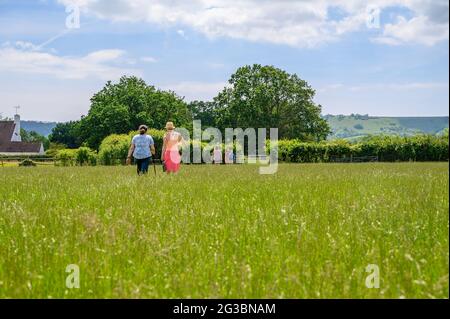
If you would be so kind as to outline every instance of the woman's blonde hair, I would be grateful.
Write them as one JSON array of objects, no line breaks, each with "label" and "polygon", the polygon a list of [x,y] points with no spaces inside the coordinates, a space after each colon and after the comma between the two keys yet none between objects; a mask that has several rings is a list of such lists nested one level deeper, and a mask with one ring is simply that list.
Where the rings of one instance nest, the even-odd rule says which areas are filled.
[{"label": "woman's blonde hair", "polygon": [[175,127],[173,122],[170,121],[166,123],[165,129],[170,130],[171,130],[175,129]]}]

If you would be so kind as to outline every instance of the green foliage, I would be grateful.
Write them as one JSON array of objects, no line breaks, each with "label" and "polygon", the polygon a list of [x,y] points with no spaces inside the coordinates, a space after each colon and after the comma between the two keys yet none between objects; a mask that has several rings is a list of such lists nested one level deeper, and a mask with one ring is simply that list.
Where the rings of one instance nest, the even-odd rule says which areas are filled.
[{"label": "green foliage", "polygon": [[85,165],[89,165],[94,166],[97,164],[97,156],[96,152],[87,147],[80,147],[80,148],[76,150],[75,156],[75,160],[76,164],[81,166]]},{"label": "green foliage", "polygon": [[321,106],[315,104],[313,100],[315,92],[307,83],[295,74],[290,74],[272,66],[263,66],[257,64],[239,68],[231,77],[229,81],[230,87],[225,88],[214,100],[215,105],[216,122],[219,128],[223,130],[227,127],[239,128],[279,128],[279,138],[296,138],[308,141],[316,141],[324,139],[330,131],[328,124],[320,115]]},{"label": "green foliage", "polygon": [[127,156],[131,141],[131,134],[112,134],[104,139],[101,144],[99,149],[98,158],[100,164],[105,165],[113,165],[124,164]]},{"label": "green foliage", "polygon": [[19,166],[24,167],[35,167],[36,165],[37,164],[30,159],[25,159],[19,163]]},{"label": "green foliage", "polygon": [[74,166],[76,163],[76,156],[77,150],[75,149],[61,149],[63,150],[59,150],[56,154],[56,164],[62,166]]},{"label": "green foliage", "polygon": [[62,149],[57,151],[55,156],[56,164],[59,166],[76,166],[74,165],[82,166],[89,165],[94,167],[97,163],[97,156],[96,152],[86,147],[81,147],[77,149]]},{"label": "green foliage", "polygon": [[145,124],[150,127],[162,129],[167,121],[172,120],[179,126],[188,126],[190,121],[189,114],[186,103],[174,93],[165,91],[158,90],[153,86],[148,85],[141,79],[134,77],[127,77],[123,76],[117,84],[113,84],[109,81],[101,91],[95,94],[91,100],[91,107],[87,116],[81,119],[81,132],[82,140],[87,142],[90,147],[97,149],[104,138],[112,134],[128,134],[131,130],[135,130],[141,124]]},{"label": "green foliage", "polygon": [[44,149],[46,150],[49,148],[50,144],[50,143],[49,139],[45,137],[34,131],[27,131],[22,128],[21,128],[20,132],[21,138],[23,142],[42,142],[43,144]]},{"label": "green foliage", "polygon": [[418,135],[410,137],[390,136],[371,136],[361,142],[360,149],[356,156],[367,156],[374,155],[378,156],[380,161],[448,161],[449,142],[448,138],[430,135]]},{"label": "green foliage", "polygon": [[218,125],[217,121],[216,106],[215,102],[194,101],[188,104],[188,108],[191,116],[193,120],[200,120],[202,124],[202,127],[217,127]]},{"label": "green foliage", "polygon": [[[126,159],[131,142],[132,138],[140,132],[136,131],[132,131],[127,134],[113,134],[105,138],[102,142],[99,149],[98,158],[100,164],[105,165],[117,165],[124,164]],[[156,158],[160,158],[163,144],[163,139],[165,132],[164,130],[149,129],[147,133],[148,135],[152,136],[155,143],[156,153]]]},{"label": "green foliage", "polygon": [[[136,131],[130,131],[127,135],[123,134],[117,135],[118,134],[113,134],[105,138],[101,144],[98,156],[99,164],[106,165],[119,165],[124,164],[128,153],[132,138],[139,133]],[[156,152],[155,159],[160,159],[163,143],[163,139],[165,134],[165,130],[149,129],[147,133],[148,135],[152,136],[155,143]],[[194,147],[200,147],[201,153],[208,146],[208,142],[199,142],[190,140],[187,145],[190,147],[190,155],[189,153],[190,163],[193,163],[194,155]],[[242,147],[235,142],[231,146],[234,152],[238,150],[242,150]],[[227,145],[223,144],[220,144],[222,151],[225,151]],[[211,155],[214,148],[210,148]],[[180,151],[183,146],[180,144]]]},{"label": "green foliage", "polygon": [[[354,157],[377,156],[380,161],[448,161],[449,142],[448,138],[429,135],[419,135],[411,137],[387,136],[376,136],[368,137],[355,144],[349,142],[344,140],[337,140],[315,143],[306,143],[299,140],[280,140],[278,143],[278,153],[280,161],[295,162],[328,162],[331,158],[342,157]],[[267,147],[268,152],[271,149]]]},{"label": "green foliage", "polygon": [[46,152],[45,151],[46,156],[52,157],[56,157],[56,156],[58,152],[59,151],[66,148],[66,145],[58,143],[50,142],[49,150],[48,148]]},{"label": "green foliage", "polygon": [[52,129],[52,133],[49,136],[49,141],[53,143],[62,144],[69,148],[75,148],[79,147],[82,143],[81,136],[81,132],[80,121],[69,121],[71,122],[59,123]]}]

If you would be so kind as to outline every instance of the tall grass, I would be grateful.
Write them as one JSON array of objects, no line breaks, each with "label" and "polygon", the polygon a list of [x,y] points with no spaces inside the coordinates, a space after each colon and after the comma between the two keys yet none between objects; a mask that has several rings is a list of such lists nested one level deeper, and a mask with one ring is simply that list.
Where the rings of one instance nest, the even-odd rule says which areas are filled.
[{"label": "tall grass", "polygon": [[[0,297],[15,298],[406,298],[448,298],[449,236],[448,163],[419,163],[385,164],[376,163],[351,165],[341,164],[281,164],[277,175],[262,177],[254,166],[184,166],[179,175],[167,176],[158,170],[158,176],[137,177],[132,167],[72,167],[0,168]],[[66,267],[70,264],[80,265],[81,289],[66,289]],[[381,281],[379,289],[368,289],[365,284],[367,264],[379,265]]]}]

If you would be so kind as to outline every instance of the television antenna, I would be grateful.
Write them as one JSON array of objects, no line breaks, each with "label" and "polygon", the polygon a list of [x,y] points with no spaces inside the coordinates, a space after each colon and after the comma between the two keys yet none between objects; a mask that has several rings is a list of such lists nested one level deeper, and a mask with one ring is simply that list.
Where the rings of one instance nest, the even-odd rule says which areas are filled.
[{"label": "television antenna", "polygon": [[20,109],[20,105],[16,106],[13,107],[16,109],[16,113],[14,114],[18,115],[18,109]]}]

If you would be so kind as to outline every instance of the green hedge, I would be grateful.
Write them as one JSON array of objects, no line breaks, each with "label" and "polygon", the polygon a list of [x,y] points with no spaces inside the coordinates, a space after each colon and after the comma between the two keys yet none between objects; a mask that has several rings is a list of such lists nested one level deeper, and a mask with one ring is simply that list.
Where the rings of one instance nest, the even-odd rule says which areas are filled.
[{"label": "green hedge", "polygon": [[98,159],[99,163],[103,165],[113,165],[122,164],[125,162],[130,144],[131,138],[129,135],[124,134],[118,135],[119,134],[114,134],[105,138],[102,142],[99,148]]},{"label": "green hedge", "polygon": [[[278,153],[280,161],[303,163],[308,162],[328,162],[334,158],[351,157],[366,157],[377,156],[379,161],[448,161],[449,141],[447,136],[421,135],[409,137],[389,136],[379,136],[369,137],[355,144],[342,140],[313,143],[307,143],[296,140],[282,140],[278,141]],[[270,150],[270,145],[268,145],[266,150]]]},{"label": "green hedge", "polygon": [[[128,134],[113,134],[105,138],[102,142],[99,148],[98,159],[100,164],[105,165],[120,165],[125,163],[128,153],[132,138],[137,134],[140,134],[136,131],[133,131]],[[154,140],[156,149],[156,158],[159,158],[161,155],[161,151],[163,143],[163,139],[165,132],[161,130],[150,129],[147,134],[151,135]]]},{"label": "green hedge", "polygon": [[374,155],[378,156],[380,161],[448,161],[449,157],[448,153],[449,149],[449,142],[448,137],[443,136],[421,135],[410,137],[387,136],[371,137],[361,143],[360,144],[356,152],[357,156],[367,156]]},{"label": "green hedge", "polygon": [[[98,156],[98,162],[103,165],[124,165],[132,139],[134,135],[138,134],[138,131],[133,131],[128,134],[113,134],[105,138],[100,145]],[[161,130],[149,129],[148,134],[151,135],[154,140],[156,149],[156,159],[160,159],[165,131]],[[193,157],[194,143],[197,142],[190,141],[190,163],[193,163]],[[202,151],[209,144],[206,142],[200,142]],[[237,149],[242,149],[234,142],[233,149],[235,153]],[[225,145],[221,144],[222,151],[225,151]],[[213,150],[212,148],[210,153],[212,154]]]},{"label": "green hedge", "polygon": [[[316,142],[303,142],[299,140],[278,140],[278,155],[280,161],[300,163],[329,162],[337,158],[364,157],[378,157],[378,161],[448,161],[449,140],[447,136],[419,135],[410,137],[388,136],[374,136],[366,138],[357,143],[353,143],[343,140],[339,140]],[[103,140],[98,155],[98,163],[105,165],[117,165],[124,164],[132,138],[138,132],[131,132],[127,135],[110,135]],[[149,130],[149,134],[153,137],[157,151],[156,159],[160,159],[163,142],[164,130]],[[70,161],[70,154],[65,153],[72,150],[63,150],[61,156],[63,161]],[[193,144],[191,140],[190,162],[193,163]],[[207,146],[207,142],[201,142],[202,151]],[[265,149],[270,150],[270,145],[268,141]],[[232,147],[236,153],[236,144]],[[222,150],[226,147],[221,144]]]},{"label": "green hedge", "polygon": [[77,165],[81,166],[88,165],[95,166],[97,163],[97,153],[89,148],[87,147],[81,147],[77,149],[65,149],[59,150],[56,154],[55,158],[56,162],[56,165],[63,166],[73,166]]}]

